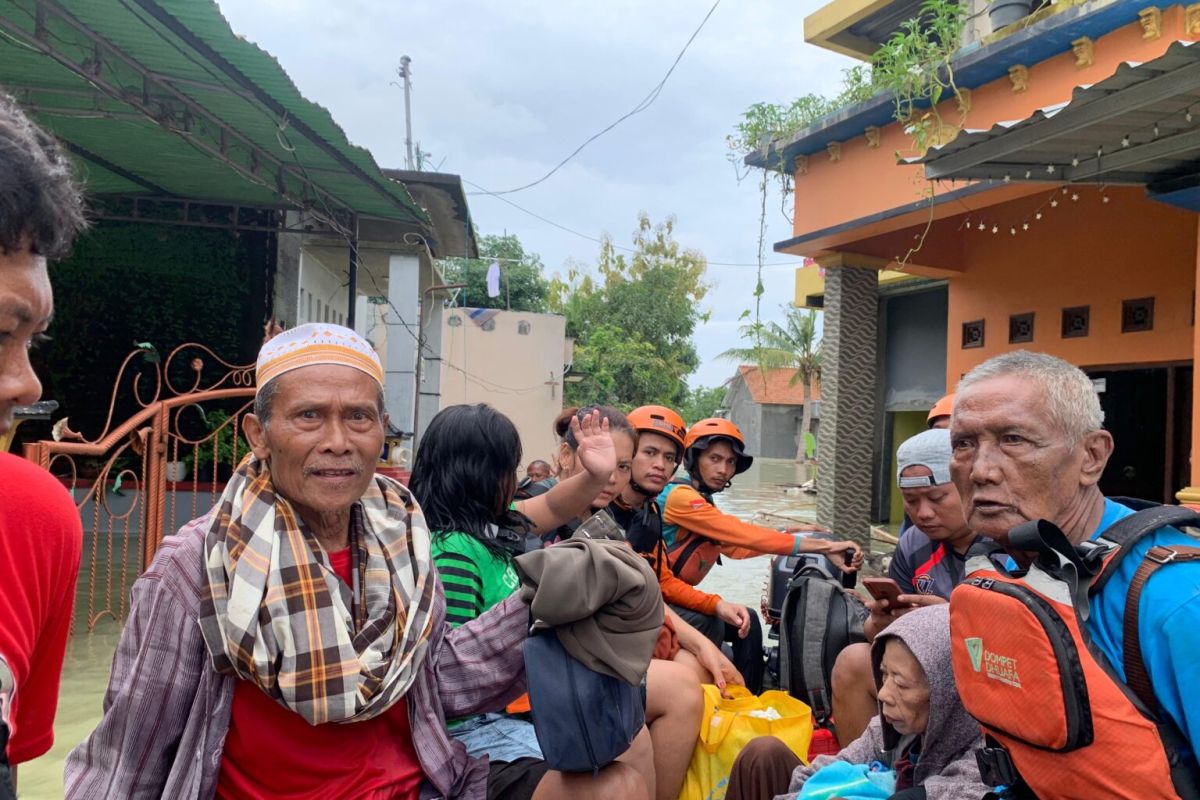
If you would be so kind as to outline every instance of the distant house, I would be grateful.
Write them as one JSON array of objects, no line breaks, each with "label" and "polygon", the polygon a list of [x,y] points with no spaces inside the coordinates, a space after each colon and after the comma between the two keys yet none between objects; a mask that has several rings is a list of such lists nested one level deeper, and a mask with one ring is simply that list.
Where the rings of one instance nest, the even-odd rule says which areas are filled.
[{"label": "distant house", "polygon": [[[740,365],[736,374],[726,384],[727,390],[722,406],[725,416],[739,426],[746,438],[749,454],[769,458],[793,458],[797,455],[804,400],[804,387],[800,382],[790,383],[796,371],[788,368],[762,370],[752,365]],[[818,381],[813,388],[811,433],[815,436],[818,428],[820,389]]]}]

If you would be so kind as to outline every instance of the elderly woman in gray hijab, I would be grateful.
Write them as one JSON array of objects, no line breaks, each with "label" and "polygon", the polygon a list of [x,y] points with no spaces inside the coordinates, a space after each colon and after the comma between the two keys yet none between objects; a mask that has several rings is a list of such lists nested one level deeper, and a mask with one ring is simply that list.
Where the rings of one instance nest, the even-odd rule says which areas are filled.
[{"label": "elderly woman in gray hijab", "polygon": [[872,664],[879,695],[879,714],[872,719],[863,735],[834,756],[820,756],[805,767],[783,743],[769,736],[753,740],[735,761],[726,798],[730,800],[793,800],[804,797],[803,786],[824,767],[839,761],[863,766],[878,762],[895,773],[895,789],[889,800],[980,800],[990,789],[981,782],[973,751],[982,744],[979,726],[965,710],[955,687],[952,669],[948,605],[935,605],[914,610],[893,622],[876,637],[872,646]]}]

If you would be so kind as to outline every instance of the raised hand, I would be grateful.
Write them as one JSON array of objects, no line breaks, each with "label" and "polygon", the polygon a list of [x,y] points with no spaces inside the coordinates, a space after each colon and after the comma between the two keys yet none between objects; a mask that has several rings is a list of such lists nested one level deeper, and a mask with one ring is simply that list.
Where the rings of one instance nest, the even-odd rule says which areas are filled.
[{"label": "raised hand", "polygon": [[571,418],[570,428],[577,444],[575,454],[586,471],[591,475],[606,482],[617,467],[617,457],[610,433],[608,419],[602,419],[599,411],[591,411],[581,421],[578,416]]}]

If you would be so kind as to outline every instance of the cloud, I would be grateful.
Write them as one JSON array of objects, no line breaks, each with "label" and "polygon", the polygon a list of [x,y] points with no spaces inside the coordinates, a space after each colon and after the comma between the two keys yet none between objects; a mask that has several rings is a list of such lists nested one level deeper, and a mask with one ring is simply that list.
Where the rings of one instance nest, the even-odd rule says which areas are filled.
[{"label": "cloud", "polygon": [[[412,56],[414,137],[442,168],[495,191],[538,179],[587,138],[635,106],[655,86],[711,5],[707,0],[616,1],[601,3],[514,0],[501,4],[472,0],[453,3],[350,0],[332,4],[315,0],[219,0],[233,28],[277,57],[305,96],[327,107],[352,141],[370,149],[381,166],[404,166],[403,95],[393,83],[401,54]],[[716,262],[754,263],[759,234],[757,173],[739,185],[726,156],[725,138],[747,106],[760,101],[786,102],[806,92],[835,92],[850,60],[803,43],[803,18],[822,4],[819,0],[723,0],[652,106],[596,141],[545,183],[509,197],[513,203],[594,238],[608,231],[618,244],[627,245],[641,210],[657,221],[674,214],[677,239]],[[709,278],[721,287],[705,300],[713,318],[695,336],[702,363],[691,383],[717,384],[732,374],[733,364],[716,360],[718,353],[737,344],[737,316],[753,305],[754,267],[710,266]],[[494,197],[471,196],[472,214],[483,233],[513,232],[555,272],[570,260],[593,264],[599,245],[541,222]],[[793,271],[773,266],[764,272],[763,318],[780,319],[779,305],[792,300]],[[767,262],[798,262],[770,251],[770,244],[792,236],[775,193],[768,201]]]}]

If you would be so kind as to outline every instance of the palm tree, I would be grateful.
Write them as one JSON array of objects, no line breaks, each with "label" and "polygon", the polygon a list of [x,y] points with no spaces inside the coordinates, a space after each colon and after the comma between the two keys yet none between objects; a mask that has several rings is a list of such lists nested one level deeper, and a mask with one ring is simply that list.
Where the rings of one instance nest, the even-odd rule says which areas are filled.
[{"label": "palm tree", "polygon": [[806,461],[806,443],[811,425],[811,398],[814,393],[814,385],[821,377],[821,342],[816,333],[816,311],[788,305],[784,326],[774,322],[747,324],[738,329],[742,338],[754,342],[753,346],[727,349],[719,357],[727,360],[753,364],[763,371],[780,368],[795,369],[788,385],[801,383],[803,400],[801,424],[796,461]]}]

